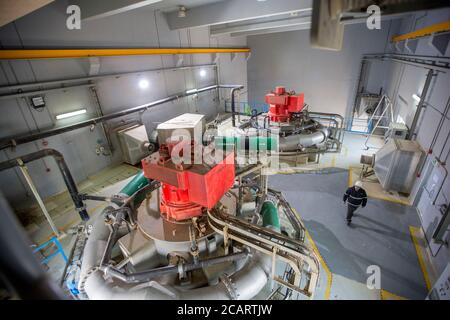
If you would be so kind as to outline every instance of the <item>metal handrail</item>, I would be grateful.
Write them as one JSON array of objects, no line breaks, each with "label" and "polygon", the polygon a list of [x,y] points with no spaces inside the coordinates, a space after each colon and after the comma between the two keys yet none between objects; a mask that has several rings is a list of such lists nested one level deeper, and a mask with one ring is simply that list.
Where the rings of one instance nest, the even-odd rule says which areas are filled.
[{"label": "metal handrail", "polygon": [[369,140],[373,135],[376,129],[379,128],[388,128],[383,126],[383,127],[379,125],[382,119],[384,119],[386,111],[390,110],[390,114],[391,122],[393,122],[394,121],[393,116],[392,103],[388,96],[384,94],[377,105],[375,109],[368,122],[371,123],[374,119],[374,117],[376,117],[377,112],[382,105],[383,105],[382,101],[386,101],[386,106],[383,110],[381,114],[381,116],[379,116],[377,121],[375,125],[372,129],[370,133],[367,137],[364,143],[367,151],[370,147],[367,144]]}]

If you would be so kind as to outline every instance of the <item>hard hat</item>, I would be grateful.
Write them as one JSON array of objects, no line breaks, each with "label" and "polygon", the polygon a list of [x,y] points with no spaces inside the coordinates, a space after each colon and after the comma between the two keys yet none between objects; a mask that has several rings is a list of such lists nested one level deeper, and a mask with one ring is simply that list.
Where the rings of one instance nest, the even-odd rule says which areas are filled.
[{"label": "hard hat", "polygon": [[363,185],[361,181],[359,180],[355,182],[354,186],[361,188],[362,188]]}]

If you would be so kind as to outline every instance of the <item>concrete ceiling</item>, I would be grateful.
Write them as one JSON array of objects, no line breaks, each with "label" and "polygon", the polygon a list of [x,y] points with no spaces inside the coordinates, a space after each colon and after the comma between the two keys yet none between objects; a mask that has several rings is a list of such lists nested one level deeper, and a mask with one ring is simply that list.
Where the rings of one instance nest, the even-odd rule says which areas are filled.
[{"label": "concrete ceiling", "polygon": [[86,21],[102,18],[138,9],[146,9],[159,10],[166,13],[177,11],[180,5],[184,6],[189,10],[200,6],[207,5],[223,1],[226,0],[113,0],[103,1],[81,0],[72,0],[70,4],[75,4],[80,6],[82,13],[82,19]]},{"label": "concrete ceiling", "polygon": [[179,29],[209,26],[211,31],[211,36],[220,36],[226,34],[233,36],[237,36],[306,29],[310,28],[312,12],[312,0],[268,0],[264,1],[250,0],[227,0],[200,5],[194,8],[190,8],[185,17],[179,18],[176,11],[172,12],[168,11],[165,15],[167,21],[170,29],[174,30]]},{"label": "concrete ceiling", "polygon": [[0,27],[7,24],[40,8],[54,1],[55,0],[35,0],[31,1],[27,0],[0,0]]},{"label": "concrete ceiling", "polygon": [[189,10],[200,6],[207,5],[219,2],[226,1],[228,0],[164,0],[164,1],[156,5],[152,6],[156,9],[160,10],[165,13],[167,13],[177,11],[180,5],[184,6]]}]

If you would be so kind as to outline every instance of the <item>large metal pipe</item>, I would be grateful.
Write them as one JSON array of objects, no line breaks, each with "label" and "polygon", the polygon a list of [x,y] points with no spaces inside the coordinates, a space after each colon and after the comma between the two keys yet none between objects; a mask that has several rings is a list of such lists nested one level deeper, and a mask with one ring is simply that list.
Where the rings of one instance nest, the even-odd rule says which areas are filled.
[{"label": "large metal pipe", "polygon": [[430,69],[427,74],[426,80],[422,90],[419,102],[417,106],[415,114],[408,134],[407,139],[411,140],[416,137],[416,129],[418,121],[422,113],[422,109],[426,107],[425,102],[432,79],[434,75],[434,70]]},{"label": "large metal pipe", "polygon": [[[103,218],[100,214],[94,221],[91,233],[85,247],[80,278],[80,289],[88,295],[89,299],[98,300],[165,300],[169,299],[202,300],[207,300],[218,299],[222,300],[239,299],[250,299],[260,292],[267,282],[270,275],[271,261],[270,257],[254,252],[243,267],[230,276],[223,275],[217,284],[185,291],[182,291],[174,287],[160,284],[156,281],[151,281],[145,284],[141,284],[134,287],[115,281],[106,281],[103,276],[103,272],[98,268],[102,258],[102,254],[105,250],[110,232],[109,228],[104,222]],[[148,259],[159,259],[155,250],[155,255]]]},{"label": "large metal pipe", "polygon": [[244,87],[242,86],[238,86],[240,87],[235,87],[231,89],[231,102],[232,120],[232,126],[235,127],[236,125],[235,118],[236,114],[235,105],[235,92],[242,89]]},{"label": "large metal pipe", "polygon": [[[36,95],[55,90],[67,90],[67,88],[84,87],[89,86],[95,86],[95,82],[99,80],[111,78],[116,78],[151,72],[177,71],[182,70],[196,69],[200,68],[209,67],[217,68],[216,64],[204,64],[200,65],[191,65],[176,67],[166,68],[148,69],[137,71],[105,74],[94,76],[56,80],[44,81],[18,84],[12,85],[0,86],[0,91],[5,91],[14,92],[16,93],[10,93],[0,94],[0,100],[4,99],[8,99],[26,96]],[[54,86],[59,84],[61,88],[47,89],[42,90],[43,87],[48,86]],[[35,88],[41,88],[38,90],[33,90],[33,89],[26,91],[26,89]]]},{"label": "large metal pipe", "polygon": [[120,280],[126,283],[138,283],[147,282],[157,277],[168,274],[183,273],[227,262],[233,262],[237,260],[243,259],[248,256],[248,252],[240,252],[238,253],[224,256],[216,257],[198,261],[198,263],[188,263],[176,265],[172,265],[151,269],[151,270],[134,273],[129,273],[123,272],[111,266],[103,268],[104,273]]},{"label": "large metal pipe", "polygon": [[54,281],[48,277],[39,262],[37,261],[30,248],[31,243],[25,234],[7,201],[3,194],[0,192],[0,256],[0,273],[4,275],[9,284],[13,286],[20,298],[25,299],[66,299],[62,291]]},{"label": "large metal pipe", "polygon": [[52,149],[45,149],[35,152],[31,153],[0,163],[0,171],[15,167],[19,165],[18,159],[21,159],[23,163],[28,163],[48,156],[52,156],[55,160],[61,173],[67,188],[70,194],[75,207],[83,221],[89,220],[89,216],[86,210],[85,205],[80,194],[79,193],[76,184],[70,171],[66,163],[62,154],[56,150]]},{"label": "large metal pipe", "polygon": [[294,151],[299,149],[303,147],[308,147],[319,144],[325,142],[329,135],[329,130],[326,128],[322,128],[317,131],[309,134],[298,134],[292,135],[285,137],[280,137],[279,142],[279,151]]},{"label": "large metal pipe", "polygon": [[106,121],[121,117],[149,109],[159,105],[203,92],[209,91],[222,88],[227,89],[242,89],[243,85],[214,85],[194,90],[190,90],[186,92],[171,96],[145,104],[109,114],[90,119],[73,124],[61,127],[35,133],[16,136],[5,138],[0,141],[0,150],[44,138],[75,130],[81,128],[102,123]]}]

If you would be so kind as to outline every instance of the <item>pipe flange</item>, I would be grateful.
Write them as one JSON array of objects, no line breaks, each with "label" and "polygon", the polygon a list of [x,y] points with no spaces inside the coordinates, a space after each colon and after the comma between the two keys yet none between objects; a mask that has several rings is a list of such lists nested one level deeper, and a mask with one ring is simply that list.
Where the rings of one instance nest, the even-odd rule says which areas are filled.
[{"label": "pipe flange", "polygon": [[78,287],[79,290],[81,294],[87,295],[85,291],[85,284],[90,275],[99,270],[99,268],[97,267],[92,267],[92,268],[88,270],[82,279],[81,278]]},{"label": "pipe flange", "polygon": [[77,207],[74,209],[78,212],[80,212],[86,210],[86,205],[84,202],[83,205],[81,207]]},{"label": "pipe flange", "polygon": [[219,277],[219,278],[224,285],[226,289],[228,294],[232,300],[238,300],[239,296],[236,286],[229,276],[226,274],[223,275]]}]

